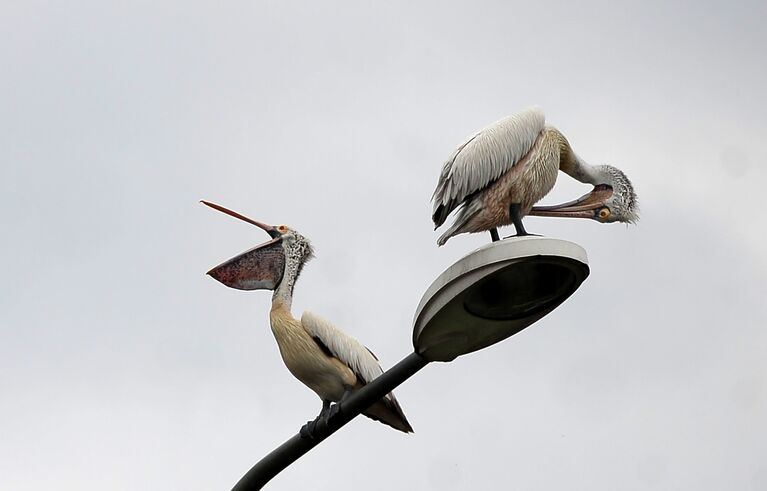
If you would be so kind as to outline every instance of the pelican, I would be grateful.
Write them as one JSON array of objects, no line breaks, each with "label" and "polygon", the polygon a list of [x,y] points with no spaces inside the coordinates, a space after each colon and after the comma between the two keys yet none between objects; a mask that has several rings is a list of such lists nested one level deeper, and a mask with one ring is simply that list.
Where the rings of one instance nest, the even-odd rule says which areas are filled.
[{"label": "pelican", "polygon": [[[529,214],[541,216],[586,217],[606,223],[621,222],[633,223],[637,220],[636,197],[631,183],[622,171],[609,165],[591,166],[575,154],[565,136],[556,129],[546,125],[543,110],[534,107],[500,120],[476,133],[454,151],[444,164],[432,198],[435,229],[441,226],[452,211],[459,208],[454,223],[438,238],[438,245],[444,245],[448,239],[458,234],[489,231],[493,241],[498,240],[497,227],[513,223],[518,236],[528,235],[522,223],[522,217]],[[591,193],[575,201],[555,206],[532,208],[553,188],[559,169],[578,180],[595,186]]]},{"label": "pelican", "polygon": [[[323,318],[311,312],[304,312],[300,320],[293,317],[291,308],[294,286],[306,262],[313,257],[313,250],[307,238],[285,225],[271,226],[256,221],[213,203],[201,201],[208,206],[265,230],[272,239],[233,258],[211,269],[208,274],[228,287],[244,290],[268,289],[273,291],[270,319],[271,328],[284,363],[293,375],[317,394],[322,401],[322,410],[315,420],[308,423],[301,430],[301,437],[310,437],[327,427],[327,423],[338,411],[338,406],[330,403],[342,401],[352,393],[373,380],[383,373],[376,357],[370,350]],[[362,413],[407,434],[414,432],[393,393],[389,393]]]}]

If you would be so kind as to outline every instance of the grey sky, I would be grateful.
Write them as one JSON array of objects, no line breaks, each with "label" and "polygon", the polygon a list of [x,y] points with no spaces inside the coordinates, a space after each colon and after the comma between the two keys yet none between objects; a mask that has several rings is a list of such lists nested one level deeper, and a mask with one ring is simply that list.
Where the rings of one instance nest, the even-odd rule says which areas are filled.
[{"label": "grey sky", "polygon": [[[528,490],[767,489],[767,322],[763,203],[766,63],[765,2],[474,2],[298,3],[278,2],[69,2],[5,1],[0,8],[0,191],[4,203],[0,302],[0,488],[9,490],[66,489],[227,489],[261,456],[296,432],[321,407],[318,398],[285,370],[268,326],[269,293],[231,291],[204,275],[208,268],[265,239],[265,234],[196,203],[207,198],[269,223],[287,223],[311,238],[318,254],[297,284],[294,315],[306,308],[325,316],[375,350],[387,368],[409,352],[412,314],[427,286],[451,262],[489,240],[486,235],[456,237],[438,250],[428,202],[442,162],[462,139],[485,124],[536,103],[588,162],[618,165],[633,179],[641,200],[642,220],[637,227],[528,218],[527,230],[578,242],[588,250],[593,274],[573,298],[535,326],[505,343],[447,364],[431,365],[395,392],[417,433],[407,436],[361,417],[274,480],[271,489],[358,489],[523,489]],[[577,197],[587,189],[562,175],[548,203]]]}]

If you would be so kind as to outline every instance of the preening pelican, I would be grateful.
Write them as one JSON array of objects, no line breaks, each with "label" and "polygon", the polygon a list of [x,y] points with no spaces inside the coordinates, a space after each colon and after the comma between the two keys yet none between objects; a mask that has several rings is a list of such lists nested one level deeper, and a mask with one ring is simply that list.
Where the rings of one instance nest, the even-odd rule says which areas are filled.
[{"label": "preening pelican", "polygon": [[[489,231],[493,240],[498,240],[497,227],[513,223],[518,236],[528,235],[522,223],[522,217],[529,214],[545,216],[588,217],[604,222],[633,222],[637,220],[635,195],[631,183],[619,169],[608,165],[591,166],[574,153],[564,135],[555,128],[545,125],[545,116],[541,109],[533,107],[503,119],[479,131],[456,149],[444,164],[432,198],[435,229],[441,226],[452,211],[459,208],[454,222],[438,240],[440,246],[453,236],[463,233]],[[578,200],[560,205],[533,209],[533,205],[549,193],[555,184],[558,169],[583,182],[594,184],[595,188],[590,194]]]},{"label": "preening pelican", "polygon": [[[317,418],[302,428],[301,435],[307,437],[320,430],[337,411],[337,405],[331,406],[331,402],[339,402],[383,373],[375,355],[363,345],[334,326],[330,322],[311,312],[305,312],[299,321],[291,315],[291,306],[294,286],[306,262],[313,257],[313,251],[309,241],[302,235],[284,225],[272,226],[264,224],[212,203],[203,201],[208,206],[257,226],[267,232],[272,239],[229,260],[210,270],[209,275],[229,287],[244,290],[268,289],[273,291],[270,324],[284,362],[290,372],[319,396],[322,401],[322,410]],[[362,413],[405,433],[414,432],[393,394],[389,393]]]}]

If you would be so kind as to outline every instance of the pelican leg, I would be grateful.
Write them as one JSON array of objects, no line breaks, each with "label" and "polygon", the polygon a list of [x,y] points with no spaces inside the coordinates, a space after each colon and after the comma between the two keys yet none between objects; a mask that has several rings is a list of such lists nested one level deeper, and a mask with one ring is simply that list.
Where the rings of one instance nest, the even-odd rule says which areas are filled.
[{"label": "pelican leg", "polygon": [[307,422],[300,430],[299,435],[300,433],[301,438],[313,438],[314,436],[319,434],[327,429],[327,422],[329,418],[329,414],[331,411],[331,401],[327,400],[322,400],[322,408],[318,416],[312,421]]},{"label": "pelican leg", "polygon": [[322,408],[318,416],[318,418],[320,418],[326,416],[331,406],[331,401],[327,400],[323,400],[322,402],[323,402]]},{"label": "pelican leg", "polygon": [[499,240],[500,240],[497,228],[492,228],[488,231],[490,232],[492,241],[495,242]]},{"label": "pelican leg", "polygon": [[353,388],[352,386],[346,385],[344,387],[344,392],[341,398],[337,403],[332,405],[329,410],[327,416],[326,421],[329,421],[335,417],[340,411],[339,404],[346,400],[351,395]]},{"label": "pelican leg", "polygon": [[312,421],[307,422],[300,430],[299,435],[303,438],[313,438],[325,434],[327,431],[329,421],[337,415],[340,411],[339,404],[348,398],[353,391],[353,387],[348,385],[344,385],[344,392],[340,400],[336,403],[331,405],[331,401],[327,400],[323,400],[322,408],[318,416]]},{"label": "pelican leg", "polygon": [[512,237],[531,236],[539,236],[536,234],[531,234],[526,231],[522,223],[521,208],[520,203],[512,203],[510,206],[509,211],[512,222],[514,224],[517,234],[505,237],[504,239]]},{"label": "pelican leg", "polygon": [[521,207],[519,203],[512,203],[509,210],[511,219],[517,232],[516,236],[523,236],[530,235],[526,231],[522,223],[521,211]]}]

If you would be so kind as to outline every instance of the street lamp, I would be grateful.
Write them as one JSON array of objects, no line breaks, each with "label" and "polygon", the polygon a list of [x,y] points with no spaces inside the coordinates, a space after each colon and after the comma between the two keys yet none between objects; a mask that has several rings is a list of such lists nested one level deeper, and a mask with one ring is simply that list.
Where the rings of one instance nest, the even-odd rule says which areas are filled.
[{"label": "street lamp", "polygon": [[259,489],[281,471],[432,361],[451,361],[457,357],[494,344],[524,329],[550,312],[568,298],[588,276],[589,269],[585,250],[577,244],[557,239],[534,236],[524,236],[490,243],[463,257],[440,275],[426,291],[416,311],[413,334],[414,352],[339,404],[339,412],[330,420],[325,434],[309,439],[296,434],[253,466],[234,487],[233,491],[249,491]]},{"label": "street lamp", "polygon": [[430,361],[451,361],[458,356],[482,349],[521,331],[550,312],[570,296],[589,275],[586,251],[577,244],[557,239],[534,236],[525,236],[491,243],[463,257],[439,276],[426,291],[417,309],[414,322],[413,342],[416,352]]}]

